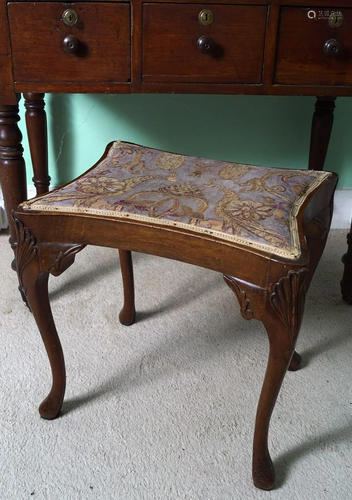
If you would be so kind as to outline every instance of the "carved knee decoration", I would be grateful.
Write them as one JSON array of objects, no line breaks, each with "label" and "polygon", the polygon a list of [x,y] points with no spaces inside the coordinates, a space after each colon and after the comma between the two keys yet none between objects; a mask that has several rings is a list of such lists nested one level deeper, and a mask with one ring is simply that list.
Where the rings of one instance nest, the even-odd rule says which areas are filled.
[{"label": "carved knee decoration", "polygon": [[254,484],[259,488],[269,490],[273,488],[275,480],[275,471],[268,447],[268,433],[271,416],[287,369],[298,370],[301,360],[300,356],[294,351],[303,315],[305,296],[305,280],[308,270],[304,268],[297,271],[291,270],[268,290],[263,289],[229,276],[224,276],[225,281],[234,292],[240,304],[242,316],[246,319],[256,318],[261,320],[266,328],[270,344],[268,364],[259,402],[257,412],[254,436],[253,453],[253,467],[252,471]]}]

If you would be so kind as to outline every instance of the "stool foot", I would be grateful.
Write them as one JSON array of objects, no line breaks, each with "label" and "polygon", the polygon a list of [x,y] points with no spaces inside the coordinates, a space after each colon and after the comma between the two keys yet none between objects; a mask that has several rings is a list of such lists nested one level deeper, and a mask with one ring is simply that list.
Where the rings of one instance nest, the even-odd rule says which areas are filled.
[{"label": "stool foot", "polygon": [[274,465],[268,452],[265,457],[253,459],[253,467],[252,471],[253,477],[253,482],[256,487],[263,490],[269,490],[273,489],[275,482],[275,472]]},{"label": "stool foot", "polygon": [[43,401],[39,407],[39,413],[42,418],[48,420],[52,420],[58,417],[61,410],[64,394],[52,394],[50,393]]},{"label": "stool foot", "polygon": [[289,371],[293,371],[293,372],[298,370],[301,368],[302,358],[295,350],[288,368]]},{"label": "stool foot", "polygon": [[127,326],[131,326],[135,321],[135,312],[131,312],[130,310],[124,308],[120,311],[119,316],[119,320],[122,325]]}]

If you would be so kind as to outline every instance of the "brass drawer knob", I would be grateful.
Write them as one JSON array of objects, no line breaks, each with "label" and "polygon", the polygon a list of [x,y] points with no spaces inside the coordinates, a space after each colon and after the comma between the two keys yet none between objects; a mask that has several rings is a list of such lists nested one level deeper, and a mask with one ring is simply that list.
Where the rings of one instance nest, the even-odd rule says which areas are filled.
[{"label": "brass drawer knob", "polygon": [[334,39],[330,39],[326,41],[324,45],[324,52],[328,55],[332,56],[336,56],[340,54],[341,52],[342,47],[340,42],[338,40]]},{"label": "brass drawer knob", "polygon": [[78,51],[80,44],[79,40],[74,36],[70,35],[65,37],[62,43],[64,51],[67,53],[72,54],[76,54]]},{"label": "brass drawer knob", "polygon": [[198,38],[197,43],[197,47],[202,53],[209,54],[214,51],[215,45],[215,44],[211,37],[207,36],[202,36]]}]

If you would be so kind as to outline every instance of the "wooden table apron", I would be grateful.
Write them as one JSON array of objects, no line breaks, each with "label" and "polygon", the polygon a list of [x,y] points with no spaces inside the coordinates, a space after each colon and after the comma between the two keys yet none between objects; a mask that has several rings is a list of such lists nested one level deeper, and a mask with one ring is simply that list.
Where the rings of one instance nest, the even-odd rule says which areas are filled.
[{"label": "wooden table apron", "polygon": [[[44,93],[173,93],[291,95],[317,96],[313,118],[308,168],[323,170],[331,132],[336,96],[352,96],[352,8],[350,0],[311,0],[308,5],[304,0],[243,0],[235,2],[221,0],[188,2],[159,0],[151,2],[139,0],[104,2],[99,0],[81,1],[68,4],[54,1],[0,1],[0,181],[8,213],[27,197],[25,164],[23,158],[22,138],[18,125],[18,102],[22,93],[25,99],[26,122],[34,175],[33,179],[39,195],[46,192],[50,181],[48,172],[46,115],[44,109]],[[343,297],[347,300],[352,298],[352,238],[349,234],[347,252],[344,257],[345,271],[342,286]],[[16,241],[14,228],[10,220],[11,244],[15,249]]]}]

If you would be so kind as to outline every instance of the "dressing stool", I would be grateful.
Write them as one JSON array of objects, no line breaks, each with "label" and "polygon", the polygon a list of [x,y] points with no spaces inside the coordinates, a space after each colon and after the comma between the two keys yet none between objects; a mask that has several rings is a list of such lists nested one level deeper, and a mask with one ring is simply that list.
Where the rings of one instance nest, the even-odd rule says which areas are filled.
[{"label": "dressing stool", "polygon": [[16,263],[21,293],[33,314],[43,339],[52,370],[52,389],[39,408],[42,418],[53,419],[58,416],[63,402],[66,378],[63,353],[52,315],[48,295],[48,277],[61,275],[74,261],[75,255],[88,244],[119,248],[124,291],[124,303],[119,320],[127,326],[135,321],[134,290],[131,251],[141,252],[194,264],[222,273],[227,284],[237,297],[243,318],[263,321],[270,343],[268,364],[258,405],[255,427],[253,451],[253,479],[256,487],[268,490],[274,486],[275,471],[268,449],[268,432],[271,415],[286,371],[299,369],[300,357],[294,350],[302,318],[306,293],[324,248],[332,217],[333,196],[337,181],[337,174],[316,171],[279,169],[204,159],[165,152],[125,142],[118,141],[108,145],[102,158],[87,172],[65,186],[23,203],[12,213],[17,233]]}]

